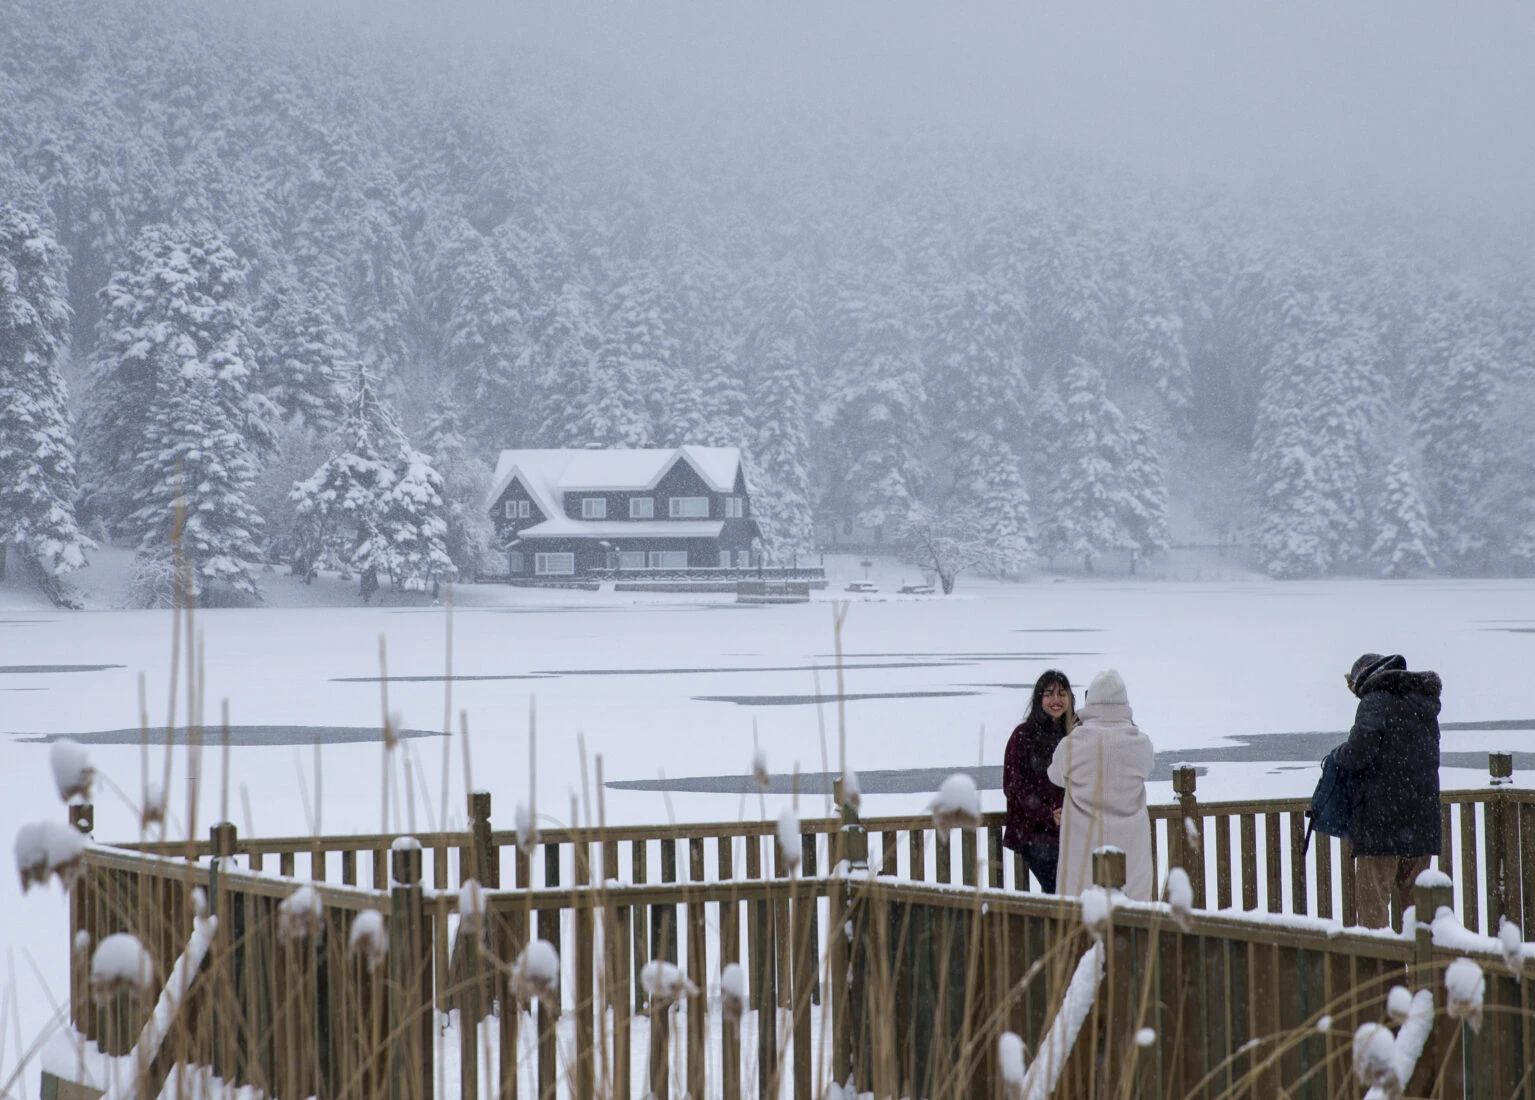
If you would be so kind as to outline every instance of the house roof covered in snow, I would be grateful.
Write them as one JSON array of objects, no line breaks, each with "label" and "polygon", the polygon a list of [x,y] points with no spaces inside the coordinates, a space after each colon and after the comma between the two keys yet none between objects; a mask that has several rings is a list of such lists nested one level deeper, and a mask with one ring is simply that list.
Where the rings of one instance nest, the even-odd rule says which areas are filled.
[{"label": "house roof covered in snow", "polygon": [[[546,516],[552,518],[563,515],[562,496],[565,492],[626,491],[642,492],[655,487],[678,460],[687,462],[713,492],[730,493],[734,487],[741,463],[739,448],[687,446],[673,448],[593,450],[573,449],[511,450],[501,451],[485,507],[491,509],[515,477],[520,479]],[[676,524],[667,524],[669,530],[676,531]],[[590,530],[585,524],[579,530]]]}]

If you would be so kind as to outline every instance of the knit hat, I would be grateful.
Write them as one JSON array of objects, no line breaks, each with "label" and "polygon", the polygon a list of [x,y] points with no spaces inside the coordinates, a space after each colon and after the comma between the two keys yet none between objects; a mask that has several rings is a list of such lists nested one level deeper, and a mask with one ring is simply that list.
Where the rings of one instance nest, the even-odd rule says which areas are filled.
[{"label": "knit hat", "polygon": [[1116,670],[1108,669],[1097,674],[1089,686],[1085,697],[1088,704],[1115,704],[1128,705],[1127,691],[1123,679]]},{"label": "knit hat", "polygon": [[1357,696],[1361,695],[1364,685],[1377,673],[1388,670],[1402,670],[1406,668],[1405,658],[1399,655],[1384,656],[1376,653],[1365,653],[1355,661],[1346,677],[1350,689]]}]

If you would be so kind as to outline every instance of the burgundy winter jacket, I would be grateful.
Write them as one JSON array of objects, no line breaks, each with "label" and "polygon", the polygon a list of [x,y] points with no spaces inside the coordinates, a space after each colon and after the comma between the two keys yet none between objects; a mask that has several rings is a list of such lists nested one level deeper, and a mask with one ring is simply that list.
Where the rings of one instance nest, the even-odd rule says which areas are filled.
[{"label": "burgundy winter jacket", "polygon": [[1060,727],[1033,731],[1021,724],[1012,732],[1005,749],[1003,767],[1003,788],[1007,806],[1007,812],[1003,843],[1008,848],[1019,849],[1028,844],[1059,844],[1060,828],[1054,819],[1054,812],[1063,806],[1064,791],[1049,780],[1045,774],[1056,747],[1065,736],[1066,730],[1063,722]]}]

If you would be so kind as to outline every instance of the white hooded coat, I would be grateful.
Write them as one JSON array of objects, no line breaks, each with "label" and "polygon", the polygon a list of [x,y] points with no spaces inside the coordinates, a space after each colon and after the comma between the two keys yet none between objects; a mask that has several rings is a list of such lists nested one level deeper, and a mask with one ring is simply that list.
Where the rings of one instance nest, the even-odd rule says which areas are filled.
[{"label": "white hooded coat", "polygon": [[1057,746],[1047,772],[1050,781],[1065,789],[1061,834],[1058,891],[1065,896],[1076,896],[1092,883],[1091,851],[1100,846],[1118,846],[1126,855],[1125,895],[1132,899],[1151,900],[1155,880],[1145,786],[1154,766],[1154,749],[1149,739],[1135,726],[1122,678],[1110,669],[1098,675],[1089,687],[1084,706],[1078,711],[1079,723]]}]

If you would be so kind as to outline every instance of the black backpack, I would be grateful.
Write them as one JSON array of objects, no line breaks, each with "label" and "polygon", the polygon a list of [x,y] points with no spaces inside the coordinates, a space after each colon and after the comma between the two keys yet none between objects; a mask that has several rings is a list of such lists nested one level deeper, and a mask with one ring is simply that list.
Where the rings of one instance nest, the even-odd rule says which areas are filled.
[{"label": "black backpack", "polygon": [[1312,796],[1310,809],[1306,813],[1309,823],[1303,848],[1303,855],[1308,851],[1312,833],[1317,832],[1342,839],[1348,839],[1348,827],[1351,810],[1353,776],[1339,767],[1335,758],[1335,752],[1330,752],[1322,762],[1322,774]]}]

